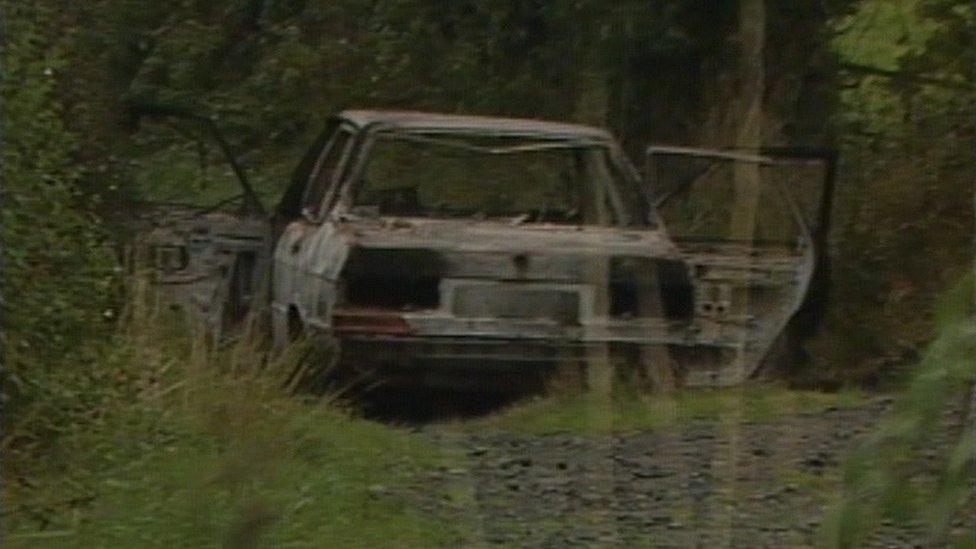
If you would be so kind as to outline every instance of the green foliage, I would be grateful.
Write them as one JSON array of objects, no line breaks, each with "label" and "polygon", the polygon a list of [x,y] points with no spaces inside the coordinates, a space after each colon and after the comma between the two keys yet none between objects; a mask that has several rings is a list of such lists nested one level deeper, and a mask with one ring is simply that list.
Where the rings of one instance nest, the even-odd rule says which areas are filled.
[{"label": "green foliage", "polygon": [[466,535],[464,523],[440,523],[436,517],[422,516],[398,489],[424,482],[424,475],[453,464],[456,457],[447,451],[431,450],[429,443],[414,435],[347,415],[330,399],[304,400],[288,394],[283,383],[303,355],[300,346],[267,361],[257,337],[248,337],[217,350],[191,335],[183,319],[165,316],[137,302],[127,319],[126,330],[112,339],[113,350],[104,357],[101,368],[118,380],[120,391],[100,405],[98,418],[65,434],[58,446],[32,460],[30,473],[11,483],[5,493],[5,541],[13,546],[82,547],[253,546],[377,546],[396,540],[398,547],[450,546]]},{"label": "green foliage", "polygon": [[976,133],[971,113],[976,102],[973,50],[974,9],[966,1],[875,0],[863,2],[851,17],[841,21],[835,47],[842,62],[878,67],[882,72],[849,72],[838,115],[843,164],[835,218],[834,304],[828,322],[830,333],[813,348],[815,376],[861,382],[904,376],[904,369],[917,360],[920,349],[934,336],[934,298],[966,271],[971,252],[973,172],[976,168],[976,152],[971,145]]},{"label": "green foliage", "polygon": [[[972,489],[976,474],[976,444],[972,422],[976,417],[976,410],[970,409],[976,375],[976,324],[973,309],[973,276],[969,275],[946,296],[940,309],[940,335],[928,348],[907,392],[899,402],[894,412],[855,454],[846,467],[844,497],[836,506],[824,531],[825,541],[829,546],[851,547],[862,543],[883,517],[905,524],[912,522],[927,525],[932,546],[944,546],[949,542],[965,547],[972,541],[971,521]],[[949,451],[938,455],[935,464],[924,464],[924,450],[940,446],[939,438],[947,438]],[[962,427],[949,425],[945,420],[947,409],[961,416]],[[962,528],[953,521],[963,519]]]},{"label": "green foliage", "polygon": [[[130,413],[106,423],[99,431],[80,435],[66,442],[81,451],[82,460],[74,464],[68,476],[40,477],[39,482],[67,483],[92,503],[69,506],[60,501],[62,514],[45,516],[47,526],[16,515],[7,528],[7,538],[15,547],[20,543],[58,547],[256,546],[260,539],[263,546],[377,546],[395,539],[400,547],[447,546],[461,535],[457,525],[443,524],[412,509],[410,503],[384,490],[420,482],[418,474],[446,464],[445,459],[431,455],[422,441],[373,423],[348,419],[322,408],[311,406],[283,406],[263,403],[244,436],[226,436],[198,424],[203,419],[168,409],[153,419]],[[65,493],[52,486],[43,486],[50,493]]]},{"label": "green foliage", "polygon": [[[577,120],[612,124],[637,151],[649,139],[696,139],[705,116],[700,113],[702,98],[687,87],[703,85],[702,64],[720,61],[698,59],[721,53],[730,34],[725,21],[733,2],[722,2],[718,23],[691,2],[658,1],[650,8],[640,0],[609,5],[595,1],[522,2],[498,0],[433,3],[417,0],[312,0],[304,2],[183,2],[165,9],[131,0],[99,0],[97,8],[82,10],[95,21],[79,30],[86,57],[97,59],[112,70],[86,70],[83,76],[97,95],[116,97],[115,101],[87,102],[107,120],[118,119],[124,97],[190,106],[216,115],[270,197],[281,191],[282,182],[328,114],[345,107],[385,107]],[[151,171],[158,149],[180,147],[186,138],[147,124],[139,133],[116,132],[121,138],[104,155],[136,159]],[[105,129],[103,121],[85,120],[85,125]],[[691,73],[672,81],[660,74]]]},{"label": "green foliage", "polygon": [[4,6],[5,21],[3,107],[4,122],[2,228],[4,247],[4,321],[3,341],[5,369],[4,397],[7,443],[23,435],[18,444],[30,443],[63,428],[64,418],[83,406],[85,388],[92,375],[89,352],[93,342],[110,328],[113,319],[114,259],[104,242],[98,219],[92,214],[93,204],[79,189],[80,170],[73,157],[82,145],[66,127],[58,97],[59,76],[67,65],[66,42],[47,33],[46,21],[57,14],[42,3],[12,3]]},{"label": "green foliage", "polygon": [[[139,538],[162,544],[224,541],[252,526],[276,543],[353,544],[364,531],[421,545],[447,540],[395,499],[371,500],[363,485],[405,482],[407,469],[432,467],[414,439],[266,393],[256,395],[218,375],[214,363],[156,344],[151,330],[111,337],[115,260],[105,246],[105,217],[139,199],[187,199],[198,204],[226,197],[233,187],[215,148],[190,124],[132,119],[125,103],[132,98],[189,106],[215,116],[265,196],[272,201],[327,114],[345,107],[393,107],[609,122],[633,153],[649,141],[693,143],[708,139],[717,113],[727,112],[734,98],[736,2],[642,1],[600,1],[244,0],[94,0],[74,2],[4,0],[3,194],[6,456],[22,457],[3,469],[16,495],[11,530],[23,543],[113,545]],[[831,332],[813,348],[815,381],[866,381],[912,362],[938,322],[933,296],[959,277],[971,254],[974,84],[973,7],[965,0],[800,0],[766,3],[770,21],[766,59],[768,100],[776,141],[821,144],[836,83],[822,54],[824,11],[847,14],[838,23],[834,52],[842,62],[873,65],[881,71],[847,76],[835,127],[845,162],[839,193]],[[633,395],[617,395],[613,405],[574,400],[533,402],[485,425],[534,429],[651,428],[697,415],[716,417],[734,409],[759,419],[782,407],[815,408],[825,404],[820,398],[718,393],[648,403]],[[965,327],[947,320],[945,333],[927,354],[904,416],[878,437],[872,451],[897,452],[932,426],[933,403],[957,393],[964,375]],[[924,509],[938,537],[971,457],[961,441]],[[853,465],[851,484],[871,501],[894,493],[897,477],[862,465]],[[213,386],[181,404],[183,386]],[[854,539],[863,529],[839,525],[836,539]],[[844,516],[856,520],[863,510],[858,494]],[[49,449],[45,460],[27,460],[29,450]],[[336,521],[323,521],[311,509],[326,509]],[[252,401],[227,400],[241,388]],[[229,409],[249,422],[225,421]],[[383,458],[366,462],[359,456],[373,452]]]}]

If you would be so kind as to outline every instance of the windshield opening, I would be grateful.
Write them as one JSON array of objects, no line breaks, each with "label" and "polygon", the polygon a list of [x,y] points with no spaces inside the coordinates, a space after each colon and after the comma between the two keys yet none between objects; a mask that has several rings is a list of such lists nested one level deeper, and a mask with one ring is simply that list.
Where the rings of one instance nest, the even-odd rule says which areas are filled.
[{"label": "windshield opening", "polygon": [[823,167],[822,162],[787,159],[759,163],[742,159],[680,154],[657,154],[655,158],[654,179],[659,202],[657,209],[672,236],[680,240],[730,242],[744,240],[735,220],[737,204],[740,210],[744,201],[737,194],[737,185],[756,184],[754,211],[750,210],[747,240],[753,245],[793,245],[806,238],[811,220],[815,218],[822,191]]},{"label": "windshield opening", "polygon": [[578,225],[631,224],[630,200],[621,190],[626,184],[611,165],[606,146],[601,143],[579,140],[550,140],[504,137],[431,136],[400,133],[380,133],[355,186],[351,214],[440,218],[507,219],[520,223],[544,223]]}]

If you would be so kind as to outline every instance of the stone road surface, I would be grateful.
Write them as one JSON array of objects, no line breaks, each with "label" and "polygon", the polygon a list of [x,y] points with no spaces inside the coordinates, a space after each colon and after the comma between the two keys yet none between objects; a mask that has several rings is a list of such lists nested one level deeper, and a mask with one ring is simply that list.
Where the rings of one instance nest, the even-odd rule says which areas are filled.
[{"label": "stone road surface", "polygon": [[[857,441],[870,431],[890,402],[880,397],[868,405],[793,416],[757,423],[698,421],[652,433],[617,434],[613,436],[519,435],[508,433],[463,434],[432,428],[423,431],[438,444],[458,448],[467,456],[467,466],[438,472],[412,496],[425,511],[474,524],[474,545],[533,547],[612,546],[624,547],[808,547],[815,544],[818,527],[838,485],[841,461]],[[870,542],[877,547],[928,547],[920,529],[887,527]]]}]

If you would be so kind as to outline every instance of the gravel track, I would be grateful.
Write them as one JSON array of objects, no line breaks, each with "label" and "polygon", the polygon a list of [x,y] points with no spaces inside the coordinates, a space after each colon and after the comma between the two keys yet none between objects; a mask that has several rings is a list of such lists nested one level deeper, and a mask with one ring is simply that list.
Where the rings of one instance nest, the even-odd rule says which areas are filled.
[{"label": "gravel track", "polygon": [[[608,546],[635,547],[807,547],[815,545],[817,529],[839,483],[843,459],[858,440],[870,431],[891,401],[879,398],[864,406],[788,416],[767,422],[695,421],[652,433],[640,432],[610,436],[528,435],[499,432],[468,434],[430,427],[421,430],[437,444],[464,452],[466,467],[444,470],[430,477],[428,486],[416,488],[411,496],[425,511],[474,524],[474,544],[531,547]],[[874,547],[927,547],[918,530],[888,527],[870,541]]]}]

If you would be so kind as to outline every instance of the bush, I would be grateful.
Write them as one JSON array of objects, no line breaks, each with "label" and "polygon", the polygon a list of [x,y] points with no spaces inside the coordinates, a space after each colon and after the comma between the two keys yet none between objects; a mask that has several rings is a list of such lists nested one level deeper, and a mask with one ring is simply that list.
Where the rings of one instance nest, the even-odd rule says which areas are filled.
[{"label": "bush", "polygon": [[5,134],[3,157],[2,233],[4,252],[3,404],[6,423],[5,448],[30,446],[51,439],[71,422],[64,417],[84,409],[97,372],[93,369],[94,346],[109,333],[114,319],[115,260],[102,235],[99,220],[91,214],[91,203],[77,188],[81,174],[73,159],[80,144],[64,125],[58,100],[58,78],[66,63],[63,39],[44,33],[56,13],[38,2],[5,5],[4,82],[2,93]]},{"label": "bush", "polygon": [[[927,527],[932,546],[945,546],[949,541],[960,547],[973,547],[971,512],[976,496],[973,491],[976,475],[976,411],[973,407],[976,394],[976,324],[973,309],[973,279],[971,275],[946,296],[939,311],[940,335],[929,347],[915,373],[908,391],[899,401],[894,412],[852,457],[846,467],[844,494],[824,532],[830,546],[851,547],[863,542],[884,518],[902,526],[914,524]],[[947,412],[960,416],[959,424],[945,421]],[[925,463],[925,451],[938,458],[934,465]]]},{"label": "bush", "polygon": [[[373,546],[396,540],[397,545],[422,547],[454,545],[465,534],[464,526],[421,514],[398,490],[422,482],[422,475],[453,464],[451,454],[430,448],[428,441],[400,430],[349,416],[330,396],[302,399],[290,394],[289,381],[305,359],[317,356],[301,343],[272,358],[266,354],[260,338],[250,334],[216,347],[193,333],[180,315],[155,310],[150,300],[135,298],[99,367],[113,393],[94,405],[95,418],[63,435],[58,446],[32,461],[30,475],[8,485],[4,507],[6,540],[14,544],[42,542],[58,547],[199,546],[255,547],[263,540],[270,546]],[[133,294],[144,295],[145,284],[136,283]]]}]

